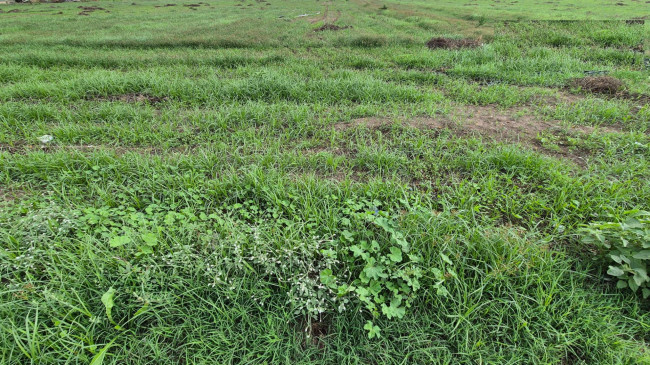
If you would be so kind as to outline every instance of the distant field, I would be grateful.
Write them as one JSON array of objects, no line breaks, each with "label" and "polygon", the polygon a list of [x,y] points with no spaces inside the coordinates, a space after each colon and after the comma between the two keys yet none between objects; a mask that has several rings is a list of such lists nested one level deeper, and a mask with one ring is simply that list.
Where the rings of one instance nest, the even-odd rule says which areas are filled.
[{"label": "distant field", "polygon": [[[648,249],[635,254],[631,267],[589,241],[583,227],[625,227],[627,235],[648,243],[650,221],[638,217],[650,209],[650,27],[650,5],[642,1],[312,1],[248,0],[183,3],[137,0],[0,5],[0,364],[650,364],[650,299],[645,299]],[[615,260],[629,271],[629,282],[622,283]]]}]

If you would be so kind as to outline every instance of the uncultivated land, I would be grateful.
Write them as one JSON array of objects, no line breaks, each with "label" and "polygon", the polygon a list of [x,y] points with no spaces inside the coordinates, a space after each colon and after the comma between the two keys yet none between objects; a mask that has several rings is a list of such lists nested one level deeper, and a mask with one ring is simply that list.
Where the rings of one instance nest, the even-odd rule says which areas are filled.
[{"label": "uncultivated land", "polygon": [[647,301],[640,294],[618,289],[594,247],[581,243],[579,227],[594,221],[616,221],[632,209],[650,210],[650,54],[646,4],[633,1],[518,1],[350,1],[244,0],[177,3],[144,1],[0,5],[0,364],[650,364],[650,318]]}]

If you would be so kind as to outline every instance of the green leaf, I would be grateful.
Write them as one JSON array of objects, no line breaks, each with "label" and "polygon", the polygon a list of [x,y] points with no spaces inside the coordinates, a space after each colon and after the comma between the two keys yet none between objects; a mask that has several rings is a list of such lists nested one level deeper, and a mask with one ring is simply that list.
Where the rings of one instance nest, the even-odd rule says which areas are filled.
[{"label": "green leaf", "polygon": [[618,277],[624,274],[624,271],[621,269],[617,267],[613,266],[609,266],[609,268],[607,272],[610,275]]},{"label": "green leaf", "polygon": [[632,257],[638,259],[646,260],[650,260],[650,250],[643,250],[634,254]]},{"label": "green leaf", "polygon": [[342,233],[344,239],[350,242],[352,242],[354,237],[354,234],[346,230],[345,229]]},{"label": "green leaf", "polygon": [[619,280],[617,283],[617,288],[622,289],[624,289],[628,287],[627,281],[623,280]]},{"label": "green leaf", "polygon": [[145,244],[152,247],[157,245],[157,243],[158,239],[156,234],[154,233],[143,233],[145,234],[141,234],[141,238]]},{"label": "green leaf", "polygon": [[105,357],[108,351],[113,345],[114,341],[115,342],[116,338],[112,340],[101,349],[92,359],[90,363],[90,365],[102,365]]},{"label": "green leaf", "polygon": [[151,246],[147,245],[140,245],[138,246],[139,252],[135,255],[138,256],[144,254],[153,254],[153,249]]},{"label": "green leaf", "polygon": [[445,261],[447,264],[452,265],[453,265],[453,263],[448,256],[442,253],[440,253],[440,255],[444,262]]},{"label": "green leaf", "polygon": [[112,318],[112,314],[111,316],[112,309],[114,306],[114,300],[115,290],[113,287],[109,288],[107,292],[106,292],[102,295],[101,300],[105,307],[107,318],[114,324],[115,324],[114,320]]},{"label": "green leaf", "polygon": [[402,300],[400,296],[395,296],[391,301],[390,306],[382,305],[382,310],[383,314],[387,316],[388,319],[397,318],[403,318],[405,314],[406,308],[403,306],[401,306]]},{"label": "green leaf", "polygon": [[396,262],[401,262],[402,260],[402,250],[396,247],[390,247],[390,249],[391,253],[387,255],[390,259],[391,261]]},{"label": "green leaf", "polygon": [[368,320],[364,326],[364,329],[368,331],[368,337],[371,339],[375,337],[380,338],[380,329],[378,326],[374,326],[373,322]]},{"label": "green leaf", "polygon": [[334,275],[332,274],[332,270],[330,269],[326,269],[320,272],[320,282],[329,287],[335,287],[336,285],[336,279]]},{"label": "green leaf", "polygon": [[349,250],[353,252],[354,257],[364,256],[365,251],[360,247],[357,245],[353,245],[349,247]]},{"label": "green leaf", "polygon": [[365,275],[369,278],[374,279],[386,278],[388,276],[384,271],[384,267],[381,265],[376,265],[375,267],[374,263],[369,260],[369,263],[364,267],[363,271]]},{"label": "green leaf", "polygon": [[627,228],[644,228],[643,223],[641,223],[638,219],[634,218],[628,218],[625,222],[626,229]]},{"label": "green leaf", "polygon": [[380,246],[378,242],[374,240],[372,240],[370,246],[370,251],[374,252],[378,252],[380,250]]},{"label": "green leaf", "polygon": [[642,290],[642,295],[644,299],[648,299],[646,298],[650,297],[650,289],[644,288]]},{"label": "green leaf", "polygon": [[118,237],[113,237],[109,242],[109,246],[112,247],[118,247],[122,246],[131,242],[131,239],[127,236],[116,236]]},{"label": "green leaf", "polygon": [[440,269],[436,268],[431,268],[432,273],[433,273],[435,278],[438,280],[444,280],[444,275],[442,271]]},{"label": "green leaf", "polygon": [[448,290],[443,285],[439,285],[437,288],[436,293],[437,295],[445,297],[449,294]]}]

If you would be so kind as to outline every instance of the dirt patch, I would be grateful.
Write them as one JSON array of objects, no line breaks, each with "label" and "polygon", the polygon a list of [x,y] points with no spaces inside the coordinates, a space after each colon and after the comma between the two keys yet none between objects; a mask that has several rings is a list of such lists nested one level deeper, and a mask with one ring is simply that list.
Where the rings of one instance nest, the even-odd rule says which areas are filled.
[{"label": "dirt patch", "polygon": [[18,13],[23,12],[22,10],[18,9],[13,9],[6,12],[9,13]]},{"label": "dirt patch", "polygon": [[25,193],[25,192],[21,190],[13,188],[4,187],[0,186],[0,202],[12,202],[19,199],[26,194]]},{"label": "dirt patch", "polygon": [[629,19],[631,20],[626,20],[626,24],[629,25],[643,25],[645,24],[645,20],[643,19]]},{"label": "dirt patch", "polygon": [[[590,153],[574,147],[568,143],[568,137],[579,138],[584,135],[593,133],[596,129],[588,126],[575,126],[563,129],[559,121],[546,121],[534,116],[526,114],[526,110],[522,108],[512,109],[505,111],[491,105],[485,106],[468,105],[460,107],[449,116],[431,117],[416,117],[403,121],[402,125],[423,130],[446,130],[458,136],[469,136],[476,135],[482,138],[496,142],[517,143],[527,146],[542,153],[556,157],[566,158],[573,161],[580,166],[586,166],[584,157]],[[394,123],[394,119],[377,117],[366,117],[357,119],[344,123],[335,124],[334,129],[340,131],[360,126],[381,131],[389,131]],[[610,133],[619,131],[612,127],[599,127],[599,131]]]},{"label": "dirt patch", "polygon": [[479,39],[471,39],[467,38],[463,39],[456,39],[441,37],[436,37],[429,40],[426,44],[429,49],[453,49],[472,48],[476,48],[482,46],[482,41]]},{"label": "dirt patch", "polygon": [[612,95],[618,93],[622,89],[624,85],[622,81],[610,76],[590,76],[582,78],[574,79],[570,81],[569,86],[582,89],[582,90],[593,93],[606,94]]},{"label": "dirt patch", "polygon": [[325,338],[329,332],[330,324],[326,316],[318,319],[304,318],[298,322],[298,330],[300,331],[303,338],[303,344],[305,347],[310,346],[315,346],[321,349],[325,348]]},{"label": "dirt patch", "polygon": [[332,24],[326,24],[314,30],[315,32],[330,31],[337,31],[347,29],[352,27],[350,26],[340,26]]},{"label": "dirt patch", "polygon": [[163,102],[168,100],[167,97],[162,97],[154,96],[146,94],[138,93],[127,94],[115,95],[103,97],[92,97],[86,98],[86,100],[103,101],[116,101],[128,103],[145,103],[155,105]]},{"label": "dirt patch", "polygon": [[185,4],[182,6],[192,8],[200,7],[202,5],[200,4]]},{"label": "dirt patch", "polygon": [[82,10],[78,15],[83,16],[87,16],[96,11],[102,10],[106,10],[104,8],[93,6],[78,6],[79,9],[83,9]]}]

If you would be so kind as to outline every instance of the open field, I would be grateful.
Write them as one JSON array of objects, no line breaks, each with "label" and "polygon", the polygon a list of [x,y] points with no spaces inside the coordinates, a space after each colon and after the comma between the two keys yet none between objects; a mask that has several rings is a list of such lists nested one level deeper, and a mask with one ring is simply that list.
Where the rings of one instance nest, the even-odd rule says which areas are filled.
[{"label": "open field", "polygon": [[[650,306],[642,291],[620,290],[599,248],[584,242],[584,224],[626,220],[633,210],[650,210],[650,23],[624,21],[650,15],[650,5],[643,1],[484,1],[348,1],[246,0],[175,3],[136,0],[74,3],[0,5],[0,364],[650,364]],[[585,77],[612,77],[603,85]],[[639,230],[649,238],[649,222]]]}]

